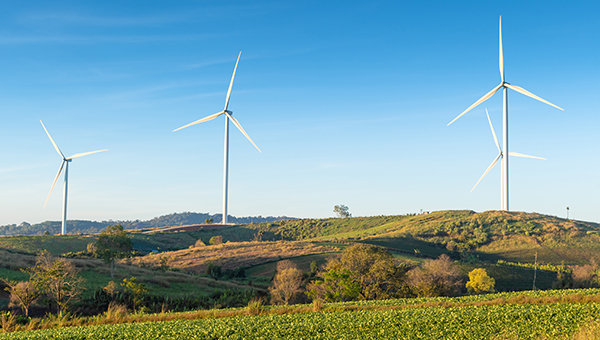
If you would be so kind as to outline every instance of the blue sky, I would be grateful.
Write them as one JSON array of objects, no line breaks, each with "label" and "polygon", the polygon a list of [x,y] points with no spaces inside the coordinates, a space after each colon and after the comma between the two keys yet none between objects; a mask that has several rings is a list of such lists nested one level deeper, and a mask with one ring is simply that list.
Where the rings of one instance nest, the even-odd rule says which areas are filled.
[{"label": "blue sky", "polygon": [[106,152],[73,160],[69,170],[69,219],[146,219],[175,212],[222,212],[223,117],[173,133],[173,129],[221,110],[237,54],[242,52],[229,108],[264,153],[259,153],[237,129],[230,132],[230,214],[235,216],[282,215],[301,217],[333,217],[333,205],[346,204],[354,216],[386,215],[450,209],[493,210],[500,209],[500,166],[491,171],[473,192],[469,191],[497,154],[483,109],[489,109],[497,134],[501,133],[501,92],[448,127],[447,123],[500,82],[498,62],[498,18],[502,14],[506,79],[564,108],[563,112],[519,94],[509,92],[510,150],[547,158],[547,161],[510,158],[510,210],[565,216],[567,205],[574,219],[600,222],[600,184],[598,92],[600,26],[597,19],[598,2],[520,1],[489,2],[471,1],[102,1],[3,1],[0,5],[0,224],[61,219],[62,186],[56,187],[46,208],[42,207],[61,161],[39,123],[40,118],[66,155],[107,148]]}]

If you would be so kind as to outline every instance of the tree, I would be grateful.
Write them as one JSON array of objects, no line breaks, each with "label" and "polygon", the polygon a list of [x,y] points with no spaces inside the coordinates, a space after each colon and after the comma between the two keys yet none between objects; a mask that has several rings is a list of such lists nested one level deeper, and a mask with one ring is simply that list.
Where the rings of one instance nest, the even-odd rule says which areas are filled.
[{"label": "tree", "polygon": [[9,306],[17,306],[21,308],[25,315],[25,317],[28,317],[29,309],[32,304],[38,299],[40,295],[40,291],[35,281],[28,281],[18,282],[3,280],[7,286],[5,290],[10,293],[10,301]]},{"label": "tree", "polygon": [[94,251],[95,255],[103,259],[105,263],[110,264],[111,274],[111,278],[114,278],[115,262],[118,259],[126,257],[131,253],[133,247],[131,239],[124,230],[121,225],[116,225],[114,226],[107,226],[106,230],[99,235],[98,240],[95,245],[95,250],[93,246],[91,251]]},{"label": "tree", "polygon": [[303,275],[302,271],[300,271],[294,263],[288,260],[277,262],[277,271],[273,281],[274,285],[269,288],[271,295],[271,303],[278,304],[282,303],[286,305],[290,303],[296,295],[302,291]]},{"label": "tree", "polygon": [[425,261],[421,266],[413,269],[408,272],[408,283],[415,294],[419,296],[452,296],[458,293],[459,289],[462,285],[459,269],[454,264],[447,254],[442,254],[438,259]]},{"label": "tree", "polygon": [[344,205],[335,205],[333,210],[334,212],[338,218],[348,218],[352,216],[350,212],[348,207]]},{"label": "tree", "polygon": [[63,258],[54,259],[47,251],[44,251],[39,254],[35,266],[27,269],[31,276],[31,280],[47,295],[49,299],[57,304],[59,312],[67,310],[69,303],[79,295],[84,288],[84,279],[78,276],[78,271],[73,263]]},{"label": "tree", "polygon": [[136,277],[132,277],[129,279],[125,278],[121,284],[122,287],[124,287],[125,292],[130,294],[133,298],[133,310],[135,311],[139,305],[143,303],[144,299],[144,296],[148,291],[144,284],[135,282],[137,281]]},{"label": "tree", "polygon": [[349,270],[352,274],[351,277],[360,286],[359,298],[364,300],[390,298],[396,296],[401,290],[404,284],[403,279],[405,272],[404,268],[395,266],[393,255],[383,248],[377,246],[365,244],[358,244],[347,248],[343,251],[340,259],[331,261],[327,264],[327,268],[341,268]]},{"label": "tree", "polygon": [[323,280],[317,280],[312,282],[308,285],[306,294],[310,299],[315,300],[322,299],[328,302],[335,302],[350,301],[356,299],[360,292],[360,286],[352,278],[352,272],[347,269],[335,269],[335,268],[321,274]]},{"label": "tree", "polygon": [[214,220],[212,219],[214,218],[208,218],[206,219],[205,220],[205,224],[212,224]]},{"label": "tree", "polygon": [[471,294],[493,293],[495,290],[495,279],[489,276],[484,268],[474,268],[469,274],[469,280],[466,284],[466,287]]}]

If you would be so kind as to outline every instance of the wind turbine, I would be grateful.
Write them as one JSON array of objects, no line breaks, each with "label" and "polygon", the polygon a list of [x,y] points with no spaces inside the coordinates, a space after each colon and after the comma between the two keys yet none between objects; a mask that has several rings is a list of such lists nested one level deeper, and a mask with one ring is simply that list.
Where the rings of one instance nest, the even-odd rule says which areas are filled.
[{"label": "wind turbine", "polygon": [[[504,158],[504,154],[500,146],[494,129],[487,109],[486,108],[486,113],[487,117],[495,143],[498,149],[499,153],[494,160],[479,179],[471,190],[471,193],[479,183],[495,165],[499,159]],[[508,155],[512,156],[537,159],[546,160],[545,158],[534,156],[527,155],[519,153],[513,152],[509,152]],[[501,200],[503,197],[501,194]]]},{"label": "wind turbine", "polygon": [[[563,109],[518,86],[505,82],[504,61],[503,55],[502,34],[501,17],[500,15],[499,30],[499,66],[501,78],[500,84],[496,86],[464,111],[448,124],[448,126],[472,109],[490,98],[501,88],[503,88],[503,149],[505,154],[510,154],[508,150],[508,94],[507,90],[510,89],[564,111]],[[508,189],[508,157],[502,157],[502,201],[501,210],[509,210]]]},{"label": "wind turbine", "polygon": [[67,208],[68,177],[68,168],[69,164],[73,159],[100,152],[107,151],[108,149],[94,151],[90,152],[80,153],[75,154],[69,157],[65,157],[51,136],[41,120],[40,121],[45,131],[57,152],[61,157],[62,161],[49,193],[45,203],[44,208],[46,207],[47,203],[55,185],[64,167],[65,171],[64,178],[63,205],[62,221],[62,225],[61,234],[64,235],[66,234]]},{"label": "wind turbine", "polygon": [[174,130],[173,132],[183,129],[187,127],[211,120],[217,118],[218,116],[225,115],[225,127],[224,150],[224,164],[223,197],[223,215],[222,224],[227,224],[227,203],[228,181],[228,156],[229,122],[230,120],[246,137],[256,148],[260,153],[261,151],[244,130],[238,121],[233,116],[233,112],[228,110],[229,101],[235,76],[241,53],[240,51],[237,59],[227,93],[225,104],[223,111],[219,112],[198,120]]}]

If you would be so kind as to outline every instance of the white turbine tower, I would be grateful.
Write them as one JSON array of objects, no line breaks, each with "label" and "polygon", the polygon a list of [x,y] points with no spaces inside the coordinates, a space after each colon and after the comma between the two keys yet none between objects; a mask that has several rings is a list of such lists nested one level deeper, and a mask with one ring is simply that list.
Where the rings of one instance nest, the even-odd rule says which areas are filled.
[{"label": "white turbine tower", "polygon": [[49,193],[45,203],[44,208],[46,207],[47,203],[55,185],[64,167],[65,168],[64,181],[63,204],[62,223],[61,234],[64,235],[66,234],[67,208],[68,177],[68,165],[73,159],[100,152],[106,151],[109,149],[100,150],[89,152],[75,154],[66,158],[50,135],[48,131],[45,127],[42,121],[40,121],[45,131],[53,145],[55,149],[61,157],[62,161]]},{"label": "white turbine tower", "polygon": [[232,116],[233,112],[228,110],[229,101],[235,76],[241,53],[240,51],[237,59],[227,93],[224,110],[193,122],[172,131],[174,132],[190,126],[214,119],[221,115],[225,115],[225,127],[224,150],[224,164],[223,197],[223,215],[222,224],[227,224],[227,203],[228,181],[228,150],[229,128],[229,121],[231,121],[246,137],[257,149],[260,153],[260,150],[244,130],[238,121]]},{"label": "white turbine tower", "polygon": [[[504,154],[500,146],[488,112],[486,108],[486,113],[487,117],[491,130],[494,140],[496,146],[497,146],[499,153],[477,182],[471,190],[471,193],[479,183],[495,165],[499,159],[504,158]],[[507,155],[512,156],[537,159],[546,160],[545,158],[527,155],[519,153],[513,152],[509,152]]]},{"label": "white turbine tower", "polygon": [[[508,141],[508,95],[507,90],[511,89],[515,91],[547,104],[564,111],[563,109],[545,100],[518,86],[510,84],[505,81],[504,63],[502,41],[502,33],[501,18],[500,16],[499,33],[499,66],[501,78],[501,83],[482,97],[469,107],[448,124],[448,126],[469,111],[493,96],[493,94],[503,87],[503,149],[505,154],[509,154]],[[501,210],[509,210],[508,193],[508,157],[502,157],[502,201]]]}]

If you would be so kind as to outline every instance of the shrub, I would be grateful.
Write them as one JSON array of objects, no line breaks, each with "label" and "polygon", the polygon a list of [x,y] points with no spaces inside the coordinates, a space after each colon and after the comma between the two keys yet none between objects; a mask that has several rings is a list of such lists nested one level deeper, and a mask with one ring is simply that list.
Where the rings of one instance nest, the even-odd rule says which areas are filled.
[{"label": "shrub", "polygon": [[268,289],[271,294],[271,303],[276,304],[288,304],[293,300],[296,295],[302,291],[301,288],[303,281],[303,273],[299,270],[295,264],[288,260],[277,262],[277,272],[273,281],[274,285]]},{"label": "shrub", "polygon": [[216,235],[218,236],[214,236],[209,240],[209,244],[212,245],[219,245],[223,243],[223,237],[220,235]]}]

